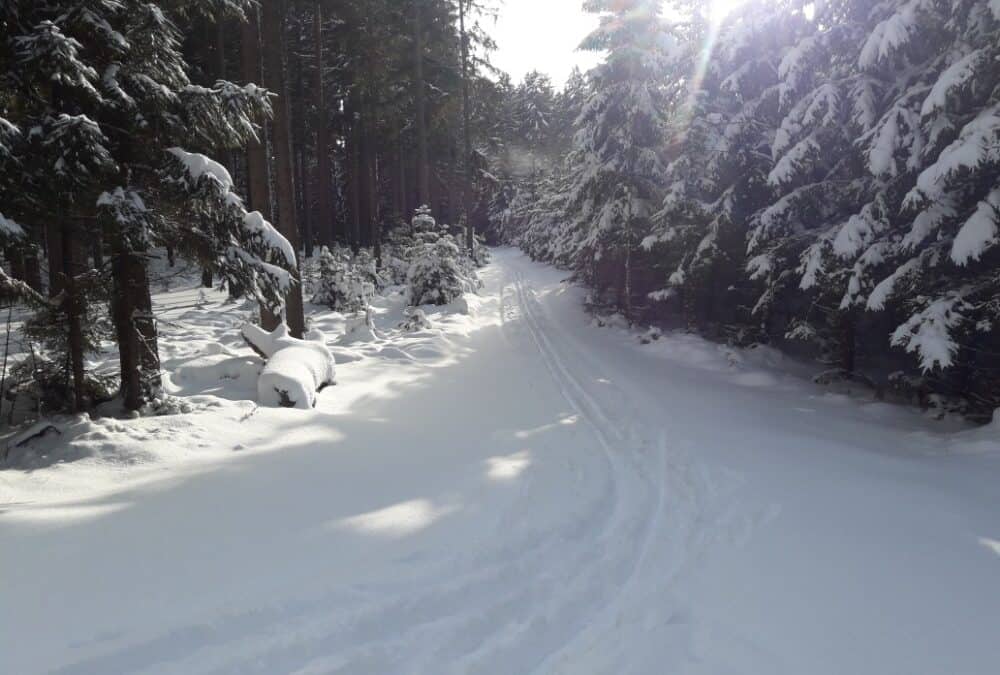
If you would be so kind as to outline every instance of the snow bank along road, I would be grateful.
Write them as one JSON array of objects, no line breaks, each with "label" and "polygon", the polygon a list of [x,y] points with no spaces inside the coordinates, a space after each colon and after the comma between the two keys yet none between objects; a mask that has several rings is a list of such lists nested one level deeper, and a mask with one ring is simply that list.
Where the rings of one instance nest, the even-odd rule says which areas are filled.
[{"label": "snow bank along road", "polygon": [[[85,459],[26,472],[0,471],[0,673],[495,673],[986,674],[1000,671],[1000,427],[947,435],[912,411],[835,396],[790,375],[780,358],[768,351],[734,352],[682,334],[643,345],[622,328],[596,327],[581,307],[582,291],[561,282],[561,273],[500,249],[466,315],[430,314],[435,328],[411,334],[395,329],[399,307],[386,300],[377,308],[379,331],[337,343],[339,385],[323,392],[315,412],[254,409],[246,370],[253,364],[218,313],[176,318],[163,340],[173,389],[201,406],[191,414],[126,422],[86,422],[73,442],[93,450]],[[212,390],[183,375],[209,367],[223,374]]]}]

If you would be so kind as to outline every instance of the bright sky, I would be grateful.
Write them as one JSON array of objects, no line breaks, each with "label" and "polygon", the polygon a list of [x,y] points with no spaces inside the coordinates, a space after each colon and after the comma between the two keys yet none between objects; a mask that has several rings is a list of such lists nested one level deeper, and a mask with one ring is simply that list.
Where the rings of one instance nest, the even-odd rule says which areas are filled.
[{"label": "bright sky", "polygon": [[586,70],[599,62],[600,57],[593,53],[576,51],[576,47],[597,24],[597,16],[582,11],[583,0],[501,0],[498,19],[495,25],[488,19],[486,25],[498,43],[498,50],[491,57],[495,65],[510,74],[516,83],[526,73],[534,69],[550,74],[556,87],[561,87],[575,64]]}]

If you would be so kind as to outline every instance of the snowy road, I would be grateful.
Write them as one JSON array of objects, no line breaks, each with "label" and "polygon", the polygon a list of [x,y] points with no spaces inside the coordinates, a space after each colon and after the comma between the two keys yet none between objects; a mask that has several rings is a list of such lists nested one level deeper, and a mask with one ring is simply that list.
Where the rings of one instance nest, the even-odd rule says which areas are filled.
[{"label": "snowy road", "polygon": [[[73,463],[0,479],[0,673],[499,673],[994,674],[1000,666],[1000,429],[947,437],[908,411],[831,395],[764,363],[773,354],[738,354],[688,336],[670,336],[645,347],[620,328],[597,328],[581,308],[582,291],[561,282],[563,274],[502,249],[483,275],[486,286],[469,315],[432,340],[391,336],[345,354],[337,386],[322,393],[317,411],[257,410],[229,400],[219,410],[118,426],[112,433],[175,446],[180,456],[205,451],[213,460],[143,469],[141,482],[126,478],[95,494],[54,488]],[[131,462],[89,468],[131,476]]]}]

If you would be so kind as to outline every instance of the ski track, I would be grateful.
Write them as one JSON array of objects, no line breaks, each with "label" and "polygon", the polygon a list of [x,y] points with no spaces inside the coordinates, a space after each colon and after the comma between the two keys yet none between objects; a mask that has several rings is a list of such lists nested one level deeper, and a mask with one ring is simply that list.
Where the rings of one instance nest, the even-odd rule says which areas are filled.
[{"label": "ski track", "polygon": [[[571,468],[563,480],[598,474],[600,491],[580,495],[578,504],[553,530],[518,532],[516,536],[475,550],[416,561],[406,579],[346,589],[306,601],[218,617],[207,623],[185,627],[61,669],[64,675],[118,671],[215,675],[230,673],[407,673],[456,672],[497,673],[524,672],[549,672],[572,667],[572,658],[603,637],[612,639],[634,603],[662,593],[692,550],[687,542],[704,486],[690,480],[688,458],[670,458],[668,435],[661,425],[651,425],[629,393],[613,384],[596,356],[556,324],[519,261],[506,256],[496,293],[503,347],[511,368],[536,371],[539,361],[580,427],[583,443],[568,456]],[[532,479],[529,471],[521,488],[524,500],[551,488]],[[668,496],[672,483],[683,484],[681,492]]]}]

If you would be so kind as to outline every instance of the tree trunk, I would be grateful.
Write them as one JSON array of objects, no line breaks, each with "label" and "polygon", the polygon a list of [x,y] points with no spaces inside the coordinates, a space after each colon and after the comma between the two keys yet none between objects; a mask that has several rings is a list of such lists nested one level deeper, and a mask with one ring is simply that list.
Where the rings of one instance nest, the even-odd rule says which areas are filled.
[{"label": "tree trunk", "polygon": [[[273,0],[263,3],[262,28],[265,86],[278,96],[274,102],[273,141],[275,161],[278,217],[275,226],[288,240],[297,253],[300,249],[298,231],[292,158],[290,113],[288,95],[284,72],[285,36],[284,23],[286,8],[285,0]],[[286,297],[285,318],[293,337],[302,338],[305,323],[302,294],[298,264],[291,271],[296,281]],[[264,329],[273,330],[274,326],[264,325]]]},{"label": "tree trunk", "polygon": [[94,239],[91,245],[91,254],[93,261],[93,266],[98,269],[103,266],[104,259],[103,246],[103,232],[99,229],[93,233]]},{"label": "tree trunk", "polygon": [[311,201],[306,169],[305,128],[304,77],[301,57],[293,48],[289,53],[289,66],[294,86],[294,94],[291,99],[292,141],[294,176],[296,191],[296,207],[301,227],[300,242],[306,258],[312,255],[313,247],[311,221]]},{"label": "tree trunk", "polygon": [[418,149],[417,164],[417,197],[418,205],[429,205],[430,194],[428,148],[425,93],[424,68],[423,60],[424,56],[423,0],[414,0],[414,40],[415,86],[416,128]]},{"label": "tree trunk", "polygon": [[49,285],[49,297],[55,297],[64,289],[64,254],[62,228],[53,218],[46,226],[46,233]]},{"label": "tree trunk", "polygon": [[472,184],[472,151],[470,119],[469,64],[468,41],[465,26],[465,6],[466,0],[459,0],[460,29],[462,68],[464,157],[463,161],[464,177],[462,189],[462,216],[467,236],[467,246],[470,254],[474,251],[475,243],[475,237],[472,221],[469,215],[469,207]]},{"label": "tree trunk", "polygon": [[366,116],[370,122],[365,125],[366,140],[365,144],[367,159],[366,163],[367,169],[365,176],[367,189],[367,200],[368,204],[369,228],[368,236],[370,244],[373,248],[376,259],[380,262],[381,258],[381,238],[380,215],[378,191],[378,155],[371,120],[375,118],[374,111],[369,105]]},{"label": "tree trunk", "polygon": [[[266,127],[261,119],[261,126],[258,138],[249,140],[247,147],[247,163],[249,202],[251,209],[258,211],[270,222],[273,218],[268,177],[267,158],[265,141]],[[259,9],[248,11],[248,21],[242,24],[241,68],[243,81],[247,83],[258,83],[262,81],[260,46]]]},{"label": "tree trunk", "polygon": [[61,266],[62,289],[67,294],[61,306],[67,315],[68,333],[68,354],[73,386],[74,403],[73,408],[74,412],[81,412],[87,407],[86,394],[84,352],[83,313],[83,302],[76,284],[76,277],[82,270],[80,244],[74,236],[73,227],[63,224],[59,234],[62,257],[60,261],[50,260],[50,265]]},{"label": "tree trunk", "polygon": [[113,315],[120,351],[121,391],[126,410],[137,410],[157,396],[161,388],[161,381],[156,329],[152,314],[152,306],[144,258],[139,253],[126,250],[120,241],[113,246]]},{"label": "tree trunk", "polygon": [[[261,123],[258,137],[250,140],[246,149],[247,165],[248,201],[251,209],[260,212],[268,222],[274,221],[268,173],[268,164],[266,142],[267,125],[264,120],[257,120]],[[254,7],[247,14],[247,21],[241,25],[241,67],[242,77],[245,83],[262,83],[259,8]],[[280,323],[280,318],[261,304],[261,325],[271,329]]]},{"label": "tree trunk", "polygon": [[406,166],[405,157],[405,150],[402,132],[400,131],[398,142],[398,190],[399,212],[400,217],[403,223],[408,222],[410,215],[407,206]]},{"label": "tree trunk", "polygon": [[352,92],[348,110],[349,110],[350,137],[348,145],[348,151],[350,162],[350,175],[348,179],[350,222],[350,245],[356,249],[360,243],[361,182],[362,178],[361,167],[361,116],[357,108],[357,96]]},{"label": "tree trunk", "polygon": [[841,340],[841,353],[840,358],[842,371],[849,375],[853,375],[856,367],[856,352],[855,319],[853,310],[848,309],[842,313],[840,318]]},{"label": "tree trunk", "polygon": [[317,109],[317,177],[316,184],[318,207],[316,223],[316,233],[321,243],[328,244],[335,240],[336,234],[334,229],[332,195],[332,167],[330,149],[329,113],[326,108],[324,84],[324,50],[322,24],[323,20],[323,1],[316,3],[314,18],[315,66],[314,92]]}]

